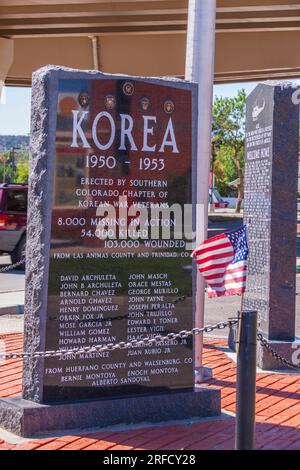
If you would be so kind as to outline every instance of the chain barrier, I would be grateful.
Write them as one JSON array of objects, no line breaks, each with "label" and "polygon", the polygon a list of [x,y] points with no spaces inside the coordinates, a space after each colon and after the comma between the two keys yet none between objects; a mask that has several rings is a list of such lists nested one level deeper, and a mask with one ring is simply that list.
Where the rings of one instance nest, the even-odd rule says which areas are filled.
[{"label": "chain barrier", "polygon": [[[152,338],[148,337],[143,338],[140,340],[133,340],[129,342],[110,343],[106,345],[96,345],[89,347],[84,347],[68,349],[63,349],[51,351],[20,352],[0,353],[0,360],[7,360],[25,358],[31,359],[40,358],[58,357],[62,356],[87,354],[108,351],[113,351],[119,349],[123,350],[132,348],[147,347],[156,345],[166,341],[173,341],[179,339],[185,339],[192,336],[197,336],[203,333],[209,333],[217,329],[221,330],[238,324],[239,320],[238,318],[234,319],[231,319],[225,322],[221,322],[200,328],[194,328],[191,330],[183,330],[178,333],[170,333],[164,336],[162,335],[158,335]],[[261,333],[257,333],[257,338],[261,345],[277,360],[287,366],[300,371],[300,366],[298,366],[286,359],[273,349]]]},{"label": "chain barrier", "polygon": [[160,344],[165,341],[173,341],[179,339],[185,339],[192,336],[197,336],[203,333],[208,333],[217,329],[221,330],[234,325],[238,323],[239,319],[232,319],[228,321],[210,325],[200,328],[194,328],[191,330],[183,330],[178,333],[170,333],[164,336],[162,335],[158,335],[152,338],[148,337],[143,338],[140,340],[134,340],[130,342],[120,342],[115,344],[111,343],[104,345],[96,345],[89,347],[84,347],[69,349],[62,349],[54,351],[17,352],[5,353],[0,353],[0,360],[26,358],[30,359],[41,358],[57,357],[69,355],[77,355],[108,351],[119,349],[123,350],[133,348],[146,347]]},{"label": "chain barrier", "polygon": [[[68,349],[63,349],[52,351],[18,352],[6,353],[0,353],[0,361],[3,360],[25,358],[29,358],[31,359],[38,358],[59,357],[63,355],[76,355],[107,351],[112,351],[118,349],[123,349],[136,348],[146,346],[152,346],[165,341],[172,341],[199,335],[203,333],[208,333],[217,329],[224,329],[232,326],[238,323],[238,319],[231,319],[228,321],[206,326],[202,328],[193,328],[191,331],[183,330],[178,333],[170,333],[164,336],[162,335],[158,335],[153,338],[147,337],[129,342],[121,342],[114,344],[110,343],[106,345],[96,345],[89,347],[84,347]],[[24,257],[21,261],[0,269],[0,273],[6,272],[12,270],[25,262]],[[180,296],[174,303],[180,302],[185,300],[186,296]]]},{"label": "chain barrier", "polygon": [[[226,322],[221,322],[201,328],[195,328],[189,331],[184,330],[178,333],[170,333],[165,336],[159,335],[152,338],[146,337],[141,340],[134,340],[130,342],[122,342],[114,344],[100,345],[89,347],[78,348],[63,350],[39,352],[39,351],[32,353],[29,352],[0,354],[0,360],[10,359],[27,358],[57,357],[70,354],[75,355],[92,353],[96,352],[111,351],[118,349],[125,349],[155,345],[163,341],[169,341],[186,338],[204,333],[208,333],[217,329],[224,329],[236,325],[239,320],[237,319],[231,319]],[[287,366],[300,371],[300,367],[294,364],[282,356],[271,347],[268,341],[264,338],[262,334],[258,332],[257,338],[261,345],[277,360]],[[8,272],[25,263],[25,258],[22,258],[20,261],[0,269],[0,273]],[[300,293],[296,293],[296,296],[300,296]],[[176,301],[182,301],[181,297]]]},{"label": "chain barrier", "polygon": [[0,274],[6,272],[7,272],[14,269],[19,266],[25,263],[25,258],[22,258],[21,260],[13,264],[12,264],[0,269]]},{"label": "chain barrier", "polygon": [[257,338],[261,345],[277,360],[287,366],[296,370],[300,370],[300,366],[298,366],[288,360],[282,356],[271,347],[269,343],[263,336],[261,333],[257,333]]}]

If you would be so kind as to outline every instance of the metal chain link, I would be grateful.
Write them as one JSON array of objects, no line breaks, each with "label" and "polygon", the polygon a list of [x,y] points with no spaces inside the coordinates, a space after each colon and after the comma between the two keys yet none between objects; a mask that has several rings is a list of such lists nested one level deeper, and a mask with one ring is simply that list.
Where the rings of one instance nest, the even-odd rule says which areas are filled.
[{"label": "metal chain link", "polygon": [[290,367],[296,370],[300,370],[300,366],[298,366],[294,364],[282,356],[271,347],[269,343],[263,336],[261,333],[257,333],[257,338],[262,346],[277,360],[285,365]]},{"label": "metal chain link", "polygon": [[[111,351],[118,349],[124,349],[135,348],[145,346],[151,346],[164,341],[173,341],[177,339],[182,339],[198,335],[202,333],[208,333],[217,329],[224,329],[238,323],[238,319],[231,319],[226,322],[221,322],[201,328],[193,328],[191,331],[183,330],[178,333],[170,333],[164,336],[158,335],[153,338],[146,337],[139,340],[134,340],[130,342],[121,342],[114,344],[111,343],[106,345],[96,345],[89,347],[85,347],[69,349],[63,349],[52,351],[47,351],[23,352],[19,353],[15,352],[9,353],[0,353],[0,360],[27,358],[33,359],[38,358],[58,357],[64,355],[74,355],[87,354],[96,352]],[[1,269],[0,268],[0,273],[9,271],[24,263],[25,259],[23,258],[22,260],[14,264]],[[176,303],[185,300],[185,296],[181,296],[174,302]]]},{"label": "metal chain link", "polygon": [[191,330],[183,330],[178,333],[170,333],[164,336],[158,335],[153,338],[147,337],[129,342],[110,343],[106,345],[97,345],[89,347],[85,347],[69,349],[64,349],[53,351],[46,351],[24,352],[0,353],[0,360],[10,359],[29,358],[29,359],[40,358],[59,357],[65,355],[76,355],[107,351],[112,351],[118,349],[125,349],[136,348],[144,346],[152,346],[160,343],[164,341],[173,341],[179,339],[184,339],[192,336],[196,336],[204,333],[208,333],[216,329],[224,329],[238,323],[239,319],[232,319],[228,321],[206,326],[201,328],[194,328]]},{"label": "metal chain link", "polygon": [[[213,331],[216,329],[224,329],[232,326],[238,323],[240,319],[231,319],[226,322],[221,322],[201,328],[193,328],[191,331],[183,330],[178,333],[170,333],[165,336],[158,335],[153,338],[146,337],[140,340],[134,340],[130,342],[120,342],[115,344],[99,345],[90,347],[76,348],[64,350],[49,351],[24,352],[19,353],[15,352],[11,353],[0,353],[0,360],[16,359],[21,358],[28,358],[32,359],[37,358],[60,357],[58,356],[73,354],[71,355],[87,354],[96,352],[111,351],[118,349],[124,349],[135,348],[145,346],[151,346],[164,341],[170,341],[187,338],[191,336],[196,336],[202,333],[208,333]],[[271,347],[268,341],[264,338],[262,334],[258,332],[257,338],[262,346],[277,360],[287,366],[300,371],[300,367],[294,364],[282,356]],[[0,273],[8,272],[25,263],[25,258],[22,258],[20,261],[0,269]],[[300,293],[296,293],[296,297],[300,295]]]},{"label": "metal chain link", "polygon": [[2,273],[12,270],[21,265],[25,263],[25,258],[22,258],[21,260],[15,263],[0,269],[0,273]]}]

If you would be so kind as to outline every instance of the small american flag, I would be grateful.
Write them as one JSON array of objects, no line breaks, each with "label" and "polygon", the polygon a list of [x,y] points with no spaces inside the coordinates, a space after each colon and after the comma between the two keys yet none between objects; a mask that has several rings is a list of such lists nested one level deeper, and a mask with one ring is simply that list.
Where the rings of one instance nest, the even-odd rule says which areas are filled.
[{"label": "small american flag", "polygon": [[210,239],[206,241],[197,248],[191,256],[195,258],[200,271],[205,279],[208,285],[207,293],[210,298],[223,296],[240,295],[244,293],[246,288],[248,250],[246,225],[237,230],[228,232]]}]

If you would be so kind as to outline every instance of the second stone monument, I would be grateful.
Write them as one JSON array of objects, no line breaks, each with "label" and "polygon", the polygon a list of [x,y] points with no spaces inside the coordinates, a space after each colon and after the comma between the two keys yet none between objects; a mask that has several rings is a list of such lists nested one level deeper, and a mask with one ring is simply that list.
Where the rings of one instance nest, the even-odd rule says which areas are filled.
[{"label": "second stone monument", "polygon": [[[244,220],[248,227],[249,237],[249,271],[246,293],[244,297],[244,308],[257,310],[259,315],[259,327],[272,348],[292,362],[293,354],[300,344],[295,341],[296,254],[297,218],[298,162],[299,140],[299,106],[294,99],[297,88],[285,82],[266,82],[257,86],[247,99],[246,128],[245,183]],[[285,366],[277,360],[263,347],[259,344],[258,353],[258,363],[264,369],[281,369]]]}]

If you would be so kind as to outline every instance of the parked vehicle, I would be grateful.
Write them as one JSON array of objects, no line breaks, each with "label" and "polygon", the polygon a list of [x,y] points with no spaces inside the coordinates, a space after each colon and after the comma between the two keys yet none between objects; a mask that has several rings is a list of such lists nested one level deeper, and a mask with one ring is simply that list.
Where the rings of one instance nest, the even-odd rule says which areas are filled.
[{"label": "parked vehicle", "polygon": [[[24,257],[26,241],[27,206],[28,185],[8,184],[0,184],[0,253],[7,253],[11,255],[12,262],[13,264],[19,262]],[[26,266],[23,264],[18,267],[23,270]]]},{"label": "parked vehicle", "polygon": [[227,208],[229,204],[229,202],[225,201],[221,196],[218,190],[215,188],[211,189],[210,187],[209,192],[209,198],[210,204],[213,204],[215,208]]}]

